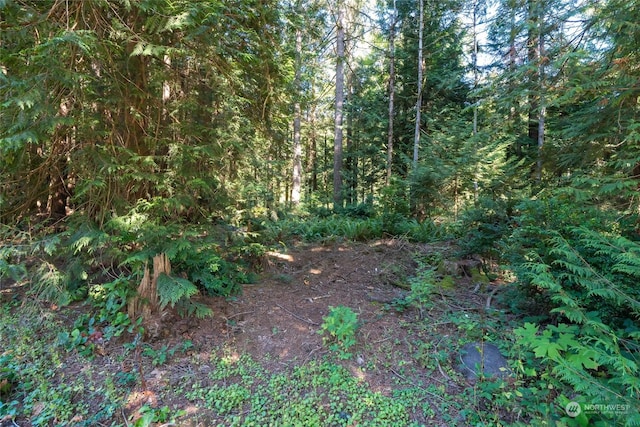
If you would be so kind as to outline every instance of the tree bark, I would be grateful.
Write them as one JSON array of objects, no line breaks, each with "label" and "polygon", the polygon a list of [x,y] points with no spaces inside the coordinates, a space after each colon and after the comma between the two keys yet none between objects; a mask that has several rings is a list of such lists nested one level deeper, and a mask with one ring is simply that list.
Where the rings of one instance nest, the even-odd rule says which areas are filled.
[{"label": "tree bark", "polygon": [[[515,4],[509,3],[510,11],[510,24],[509,43],[508,68],[511,75],[515,73],[517,56],[516,45],[516,38],[517,34],[516,25],[516,17]],[[509,115],[512,125],[518,128],[520,127],[515,124],[518,119],[518,113],[515,104],[511,106]],[[515,145],[515,154],[519,160],[522,156],[522,146],[519,138],[516,138]],[[514,80],[510,78],[510,93],[514,90],[512,81]]]},{"label": "tree bark", "polygon": [[310,137],[309,160],[308,164],[310,165],[311,169],[311,178],[310,192],[316,192],[318,189],[318,179],[317,181],[318,169],[317,141],[316,122],[316,108],[315,103],[310,107],[309,117]]},{"label": "tree bark", "polygon": [[[539,135],[539,95],[534,87],[539,83],[539,75],[537,70],[530,72],[530,77],[528,82],[529,86],[528,105],[528,124],[527,131],[531,146],[537,144]],[[536,0],[528,0],[528,18],[530,22],[530,27],[528,32],[527,45],[527,58],[530,68],[539,61],[539,41],[538,20]]]},{"label": "tree bark", "polygon": [[300,85],[301,87],[301,72],[302,62],[301,58],[302,44],[302,31],[298,28],[296,32],[295,57],[295,67],[294,85],[296,93],[294,107],[293,140],[293,169],[292,186],[291,201],[293,206],[298,206],[300,202],[302,171],[301,123],[301,106],[299,101],[301,94]]},{"label": "tree bark", "polygon": [[543,24],[544,22],[542,17],[540,17],[540,32],[538,40],[539,64],[538,68],[539,86],[539,108],[538,123],[537,146],[537,153],[536,176],[537,180],[540,181],[542,177],[542,152],[544,144],[545,132],[546,107],[545,102],[545,80],[544,69],[545,61]]},{"label": "tree bark", "polygon": [[[478,62],[478,24],[477,20],[478,16],[478,6],[479,8],[478,0],[475,0],[473,6],[473,36],[472,59],[473,73],[474,77],[473,88],[476,92],[479,83]],[[473,131],[473,136],[476,137],[478,130],[478,102],[474,98],[473,115],[473,123],[472,127]],[[478,179],[478,168],[476,165],[476,176],[473,183],[474,189],[474,200],[478,199],[479,188]],[[457,216],[457,186],[456,188],[456,218]],[[477,148],[477,141],[474,142]]]},{"label": "tree bark", "polygon": [[394,107],[396,84],[396,49],[395,45],[396,33],[396,21],[397,17],[396,4],[396,0],[393,0],[393,10],[391,18],[391,25],[389,29],[389,125],[387,137],[387,176],[385,182],[388,186],[391,182],[391,177],[393,162],[393,129]]},{"label": "tree bark", "polygon": [[387,158],[386,177],[385,184],[389,186],[392,174],[394,130],[394,109],[395,87],[395,28],[397,16],[396,5],[396,0],[394,0],[390,28],[389,51],[389,58],[390,62],[389,69],[389,95],[388,118]]},{"label": "tree bark", "polygon": [[419,151],[421,124],[422,89],[423,71],[424,67],[423,60],[423,43],[424,21],[424,0],[420,0],[419,15],[418,54],[418,65],[417,88],[416,115],[413,154],[413,171],[417,169]]},{"label": "tree bark", "polygon": [[338,6],[336,27],[337,31],[336,48],[337,57],[336,62],[335,106],[334,119],[335,130],[334,141],[334,157],[333,180],[333,191],[334,209],[338,209],[342,207],[343,203],[342,178],[343,140],[343,118],[344,96],[344,76],[345,42],[344,15],[343,5],[339,1]]}]

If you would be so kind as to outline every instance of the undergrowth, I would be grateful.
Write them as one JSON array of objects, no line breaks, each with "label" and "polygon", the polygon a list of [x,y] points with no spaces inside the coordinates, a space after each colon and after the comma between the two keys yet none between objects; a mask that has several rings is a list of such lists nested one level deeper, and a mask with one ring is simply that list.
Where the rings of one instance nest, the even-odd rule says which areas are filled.
[{"label": "undergrowth", "polygon": [[[82,369],[83,361],[76,361],[78,369],[62,370],[67,363],[74,363],[73,359],[69,359],[65,350],[59,346],[55,337],[61,326],[51,315],[41,311],[35,306],[23,306],[13,309],[8,303],[0,307],[0,342],[4,343],[0,355],[2,366],[0,374],[7,382],[0,395],[0,419],[7,422],[14,420],[14,425],[20,425],[27,419],[32,426],[66,425],[91,426],[112,419],[121,406],[124,395],[120,386],[115,383],[113,377],[88,369]],[[63,372],[75,372],[71,376]]]},{"label": "undergrowth", "polygon": [[[197,293],[232,296],[261,264],[260,260],[271,244],[286,244],[297,239],[322,243],[339,240],[364,241],[392,236],[415,242],[432,242],[459,235],[461,255],[480,254],[510,271],[516,280],[495,297],[510,317],[497,310],[446,310],[444,281],[435,276],[444,257],[419,260],[416,276],[408,279],[409,293],[388,305],[399,311],[416,309],[418,323],[430,321],[432,311],[443,316],[438,322],[453,325],[464,339],[495,341],[508,352],[514,375],[507,380],[479,381],[463,393],[467,406],[454,398],[448,405],[462,417],[455,420],[475,425],[640,425],[637,403],[640,393],[640,290],[640,245],[635,236],[616,222],[616,212],[585,203],[579,210],[565,189],[519,203],[482,200],[454,226],[407,219],[397,212],[377,215],[364,205],[339,216],[330,214],[312,218],[256,219],[246,231],[218,224],[187,227],[180,223],[164,224],[148,215],[140,205],[128,215],[109,220],[101,230],[89,224],[77,224],[72,230],[54,233],[2,229],[4,244],[0,250],[0,283],[26,288],[25,299],[49,302],[54,309],[78,300],[88,300],[91,310],[77,318],[70,330],[61,330],[52,322],[19,326],[16,316],[5,315],[15,301],[4,305],[0,339],[12,345],[0,355],[3,364],[0,370],[0,416],[29,418],[35,426],[50,423],[95,422],[112,417],[121,401],[115,390],[115,378],[107,378],[99,399],[103,411],[93,414],[78,396],[95,393],[87,388],[96,379],[82,376],[76,381],[53,381],[52,376],[65,348],[90,358],[100,352],[100,345],[128,332],[136,335],[139,325],[123,312],[149,260],[163,252],[172,262],[172,275],[160,279],[160,301],[171,306]],[[311,362],[284,372],[266,372],[255,360],[227,355],[210,361],[215,367],[206,379],[190,378],[181,391],[203,410],[204,420],[232,425],[399,425],[409,425],[436,412],[445,413],[446,404],[431,408],[424,388],[398,388],[389,396],[370,391],[350,372],[331,362]],[[321,331],[339,359],[350,359],[359,323],[354,311],[343,306],[334,308],[324,320]],[[421,365],[439,371],[452,368],[441,347],[416,343],[414,355]],[[145,420],[163,422],[163,409],[145,411]],[[159,349],[146,353],[161,365],[170,351]],[[53,337],[49,343],[34,336],[37,329]],[[119,379],[131,386],[136,384],[136,377]],[[450,337],[441,342],[457,345]]]},{"label": "undergrowth", "polygon": [[181,386],[187,398],[204,411],[201,415],[194,415],[190,419],[215,425],[238,426],[287,425],[321,425],[414,426],[423,425],[416,421],[435,413],[425,399],[429,393],[418,388],[402,387],[387,395],[371,390],[366,383],[356,377],[347,369],[330,361],[313,361],[284,372],[268,372],[259,363],[245,355],[239,356],[228,354],[221,357],[215,354],[211,361],[211,371],[206,379],[193,378]]},{"label": "undergrowth", "polygon": [[336,307],[329,307],[329,313],[323,319],[319,333],[324,335],[323,340],[324,344],[329,344],[329,348],[333,351],[337,352],[339,358],[344,359],[348,359],[353,355],[348,351],[352,346],[356,344],[356,332],[359,326],[357,313],[348,307],[342,306]]},{"label": "undergrowth", "polygon": [[276,221],[263,220],[259,234],[265,242],[278,241],[288,241],[294,239],[301,239],[308,242],[320,242],[335,239],[343,239],[351,241],[368,241],[376,239],[394,237],[400,238],[413,242],[431,242],[438,241],[451,237],[453,231],[448,226],[429,220],[419,221],[392,214],[386,214],[370,218],[354,218],[346,216],[331,215],[327,217],[309,218],[287,218]]}]

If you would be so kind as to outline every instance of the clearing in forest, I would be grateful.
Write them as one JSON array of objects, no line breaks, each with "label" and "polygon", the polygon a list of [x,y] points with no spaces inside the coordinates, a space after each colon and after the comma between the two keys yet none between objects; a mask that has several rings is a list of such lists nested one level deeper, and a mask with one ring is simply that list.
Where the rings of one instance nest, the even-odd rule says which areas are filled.
[{"label": "clearing in forest", "polygon": [[[68,424],[165,425],[171,421],[178,425],[441,425],[464,424],[466,413],[474,412],[473,386],[454,370],[460,345],[499,333],[493,320],[486,320],[487,288],[476,289],[471,277],[443,275],[437,271],[454,250],[447,245],[412,244],[395,239],[361,243],[338,243],[298,246],[266,254],[258,282],[243,286],[242,294],[228,298],[201,297],[198,301],[212,307],[214,315],[205,319],[181,318],[168,309],[159,317],[143,343],[130,335],[101,344],[90,358],[55,347],[60,361],[53,366],[55,374],[48,387],[55,389],[66,381],[84,392],[73,393],[74,413],[66,413]],[[356,340],[348,349],[321,331],[332,308],[346,307],[357,316],[357,323],[344,333]],[[56,312],[45,310],[47,322],[67,329],[85,307],[78,306]],[[32,425],[33,419],[16,420],[20,426]],[[41,412],[56,402],[42,402]],[[13,313],[18,317],[21,307],[15,307]]]}]

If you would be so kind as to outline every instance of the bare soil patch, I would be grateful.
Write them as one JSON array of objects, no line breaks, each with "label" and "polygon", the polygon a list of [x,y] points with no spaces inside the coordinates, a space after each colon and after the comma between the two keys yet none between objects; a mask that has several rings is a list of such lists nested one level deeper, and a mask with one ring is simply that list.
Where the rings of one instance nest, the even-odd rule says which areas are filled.
[{"label": "bare soil patch", "polygon": [[[435,409],[460,394],[468,384],[451,369],[455,361],[446,359],[457,350],[456,346],[467,339],[447,315],[456,310],[478,312],[484,309],[485,297],[472,293],[473,285],[466,277],[457,277],[455,287],[439,289],[439,305],[428,312],[414,308],[395,310],[396,304],[409,294],[409,279],[416,273],[416,259],[424,259],[435,253],[450,257],[451,248],[445,244],[438,246],[408,243],[402,240],[390,239],[364,243],[301,244],[266,255],[258,282],[243,286],[242,294],[228,298],[201,297],[199,301],[213,308],[213,316],[203,319],[181,318],[169,310],[158,318],[145,343],[136,350],[131,349],[132,336],[106,343],[91,360],[72,353],[59,366],[58,378],[62,381],[90,372],[97,384],[131,371],[135,382],[125,398],[115,422],[129,426],[145,405],[186,411],[185,425],[224,425],[224,420],[205,408],[197,408],[178,390],[186,383],[206,378],[211,369],[211,358],[223,353],[249,356],[270,372],[278,372],[328,357],[345,367],[374,391],[390,396],[400,387],[414,386],[425,390],[438,389],[437,393],[428,392]],[[331,307],[347,306],[358,314],[359,324],[352,358],[340,360],[329,349],[318,332]],[[413,414],[413,421],[428,425],[448,425],[436,410],[429,414]],[[144,354],[144,348],[167,355],[166,360],[154,360],[153,354]],[[72,322],[74,312],[62,311],[57,314]],[[100,399],[97,395],[90,412],[100,411]],[[186,349],[168,353],[168,349],[176,349],[186,342],[190,343]],[[456,408],[448,410],[448,420],[457,412]]]},{"label": "bare soil patch", "polygon": [[[322,353],[322,338],[317,332],[330,307],[345,306],[352,308],[357,314],[362,325],[358,337],[362,339],[361,346],[393,336],[389,321],[397,322],[398,318],[385,311],[385,305],[403,297],[407,291],[396,285],[406,285],[406,278],[412,274],[415,267],[410,247],[397,241],[381,241],[370,244],[339,244],[328,246],[301,246],[285,252],[270,252],[267,256],[267,265],[260,281],[252,285],[245,285],[241,296],[225,301],[218,315],[209,322],[200,322],[194,338],[197,342],[202,339],[227,340],[240,350],[258,358],[268,355],[283,363],[302,363],[315,353]],[[224,336],[214,336],[216,330],[225,332]]]},{"label": "bare soil patch", "polygon": [[[242,294],[231,298],[204,298],[200,300],[214,309],[213,317],[199,320],[182,319],[172,314],[163,319],[160,333],[152,343],[155,347],[176,345],[182,340],[190,340],[194,345],[193,351],[204,361],[217,349],[223,348],[250,356],[273,373],[331,354],[318,331],[331,307],[348,306],[357,313],[360,324],[352,358],[342,361],[336,360],[364,379],[371,389],[389,395],[400,382],[425,387],[435,385],[452,395],[459,393],[465,385],[452,371],[450,365],[436,361],[427,367],[423,361],[430,356],[422,353],[422,360],[416,360],[416,354],[429,348],[436,352],[441,342],[457,341],[458,328],[448,322],[425,329],[423,319],[431,314],[412,309],[401,311],[394,310],[394,304],[409,293],[408,279],[415,274],[417,258],[437,251],[447,253],[450,247],[410,244],[401,240],[392,239],[365,243],[337,243],[326,245],[303,244],[281,251],[267,253],[259,282],[243,286]],[[169,395],[161,388],[168,383],[176,384],[186,368],[186,359],[176,358],[162,367],[162,376],[172,380],[153,379],[145,384],[153,396],[165,396],[165,401],[178,406],[182,403],[179,396]],[[458,294],[473,306],[482,307],[485,299],[470,295],[471,284],[464,278],[458,278],[462,288],[443,290],[451,295]],[[158,373],[157,369],[147,365],[146,372]],[[415,421],[433,423],[433,417]],[[129,407],[134,411],[144,400]],[[421,345],[427,340],[431,343],[426,346]]]}]

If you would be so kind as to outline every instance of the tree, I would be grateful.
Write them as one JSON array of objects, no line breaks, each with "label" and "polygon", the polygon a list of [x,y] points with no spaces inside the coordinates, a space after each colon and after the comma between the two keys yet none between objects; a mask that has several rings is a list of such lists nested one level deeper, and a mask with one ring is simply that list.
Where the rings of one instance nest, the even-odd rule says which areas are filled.
[{"label": "tree", "polygon": [[393,159],[394,123],[394,118],[395,112],[394,108],[395,92],[395,45],[396,29],[397,13],[396,0],[393,0],[393,5],[390,19],[389,36],[389,69],[388,92],[389,96],[388,109],[388,121],[387,144],[387,162],[385,184],[388,186],[391,182]]},{"label": "tree", "polygon": [[141,200],[151,202],[159,211],[176,218],[187,213],[198,216],[226,208],[227,196],[243,178],[244,163],[264,145],[266,135],[275,142],[279,140],[270,119],[282,81],[274,56],[275,37],[278,32],[278,9],[270,3],[237,2],[227,10],[210,2],[120,3],[46,1],[33,3],[8,3],[3,6],[1,63],[3,67],[1,93],[4,103],[0,118],[2,218],[14,220],[39,211],[56,218],[74,212],[101,223],[113,215],[123,214]]},{"label": "tree", "polygon": [[424,67],[423,60],[423,43],[424,21],[424,0],[419,0],[419,21],[418,34],[417,81],[417,99],[416,104],[415,127],[414,135],[413,158],[412,167],[414,171],[417,167],[420,141],[421,125],[422,93]]},{"label": "tree", "polygon": [[345,42],[344,3],[342,0],[338,0],[336,7],[336,44],[335,91],[334,124],[334,155],[333,178],[333,191],[334,209],[342,208],[344,199],[342,179],[343,145],[344,82]]},{"label": "tree", "polygon": [[[293,161],[292,194],[291,199],[294,206],[296,206],[300,203],[302,174],[302,155],[301,132],[301,108],[299,96],[296,96],[294,103],[293,141]],[[297,94],[301,94],[302,54],[302,29],[297,27],[295,31],[295,66],[294,89]],[[298,3],[296,9],[297,15],[302,13],[300,2]]]}]

